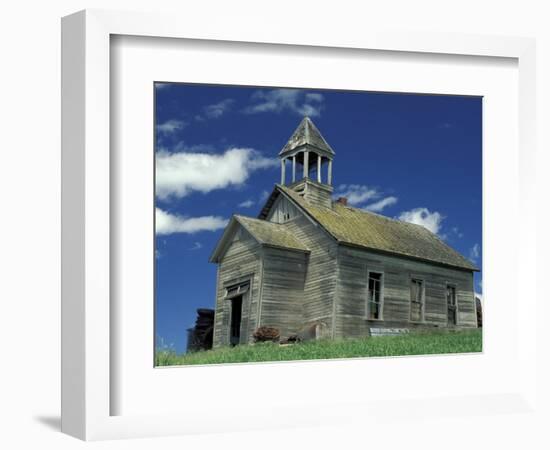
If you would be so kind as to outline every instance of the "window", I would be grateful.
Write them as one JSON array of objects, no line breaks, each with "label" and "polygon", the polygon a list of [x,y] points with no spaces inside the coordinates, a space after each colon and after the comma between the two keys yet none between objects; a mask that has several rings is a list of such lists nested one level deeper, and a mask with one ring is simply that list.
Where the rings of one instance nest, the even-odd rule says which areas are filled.
[{"label": "window", "polygon": [[446,288],[447,315],[448,320],[448,324],[453,325],[457,325],[457,303],[456,286],[448,284]]},{"label": "window", "polygon": [[249,289],[250,285],[249,281],[246,282],[239,285],[229,286],[231,287],[226,288],[226,295],[225,297],[229,299],[237,296],[245,294]]},{"label": "window", "polygon": [[423,280],[413,278],[411,281],[411,295],[410,316],[410,320],[414,322],[419,322],[423,320],[423,308],[424,288],[424,284]]},{"label": "window", "polygon": [[376,320],[377,319],[382,319],[382,292],[383,274],[375,272],[368,272],[368,285],[367,318]]}]

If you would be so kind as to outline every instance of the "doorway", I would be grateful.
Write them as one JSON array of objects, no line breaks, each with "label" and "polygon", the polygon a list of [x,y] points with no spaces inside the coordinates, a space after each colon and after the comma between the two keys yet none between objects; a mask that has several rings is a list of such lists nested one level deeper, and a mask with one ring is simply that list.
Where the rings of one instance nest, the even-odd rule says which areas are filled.
[{"label": "doorway", "polygon": [[241,295],[235,297],[231,299],[231,311],[230,334],[230,346],[237,346],[240,342],[241,325],[242,313],[242,304],[243,296]]}]

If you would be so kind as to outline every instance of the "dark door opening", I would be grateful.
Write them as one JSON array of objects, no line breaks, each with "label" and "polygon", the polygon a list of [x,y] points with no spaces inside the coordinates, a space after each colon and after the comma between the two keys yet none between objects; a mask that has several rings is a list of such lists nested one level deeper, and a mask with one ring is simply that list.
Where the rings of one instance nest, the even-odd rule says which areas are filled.
[{"label": "dark door opening", "polygon": [[231,299],[231,313],[230,336],[230,345],[233,346],[240,344],[241,321],[242,315],[242,296],[238,296]]}]

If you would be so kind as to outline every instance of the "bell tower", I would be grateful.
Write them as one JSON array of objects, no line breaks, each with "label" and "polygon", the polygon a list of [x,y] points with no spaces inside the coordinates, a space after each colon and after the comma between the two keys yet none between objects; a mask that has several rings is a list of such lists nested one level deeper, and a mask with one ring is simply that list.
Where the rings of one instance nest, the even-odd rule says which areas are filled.
[{"label": "bell tower", "polygon": [[[299,125],[279,154],[281,162],[281,185],[286,185],[297,192],[313,205],[331,207],[331,197],[333,192],[332,179],[332,164],[335,153],[308,116],[304,118]],[[290,177],[287,177],[287,164],[289,167]],[[291,179],[287,185],[287,178]]]}]

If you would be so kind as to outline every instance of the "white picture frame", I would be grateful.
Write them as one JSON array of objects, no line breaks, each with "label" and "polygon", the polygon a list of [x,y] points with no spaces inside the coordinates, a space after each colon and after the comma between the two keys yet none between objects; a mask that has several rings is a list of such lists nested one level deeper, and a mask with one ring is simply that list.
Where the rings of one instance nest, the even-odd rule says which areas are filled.
[{"label": "white picture frame", "polygon": [[[168,413],[111,415],[113,391],[121,387],[113,383],[110,367],[114,357],[110,337],[117,325],[111,321],[110,297],[113,281],[110,277],[111,245],[110,186],[116,176],[110,169],[110,90],[111,36],[116,35],[264,44],[278,44],[316,48],[323,47],[335,52],[353,49],[386,52],[406,52],[412,55],[438,54],[517,59],[519,88],[519,179],[516,192],[522,217],[517,238],[517,274],[520,279],[536,269],[536,236],[528,231],[535,228],[531,175],[534,171],[535,145],[533,128],[535,121],[535,47],[533,39],[431,33],[421,34],[379,30],[340,32],[336,35],[313,29],[303,30],[291,27],[282,30],[254,24],[238,27],[219,21],[212,28],[184,16],[91,10],[64,17],[62,24],[62,108],[62,172],[62,430],[66,433],[87,440],[157,436],[203,432],[242,430],[338,422],[337,418],[360,420],[382,414],[387,421],[402,421],[403,408],[395,414],[392,403],[359,401],[291,406],[293,413],[290,418],[282,398],[281,404],[253,417],[244,408],[230,421],[214,414],[206,421],[203,416],[194,416],[190,410]],[[461,398],[402,398],[405,410],[412,416],[433,406],[444,416],[472,414],[472,404],[477,414],[492,415],[500,413],[503,403],[516,414],[537,414],[536,352],[526,350],[536,346],[536,327],[523,315],[519,315],[517,321],[520,365],[517,382],[512,390],[487,396],[472,394],[469,402]],[[537,294],[534,285],[526,288],[525,308],[536,309]],[[359,363],[326,366],[326,370],[350,370]],[[312,374],[327,362],[318,362],[307,367]],[[237,376],[237,368],[225,368],[224,376]],[[412,367],[413,361],[394,363]]]}]

